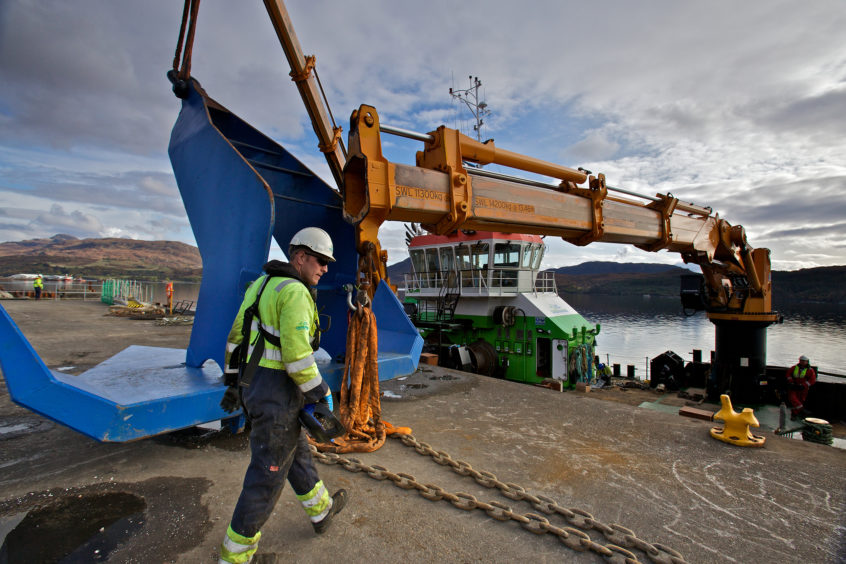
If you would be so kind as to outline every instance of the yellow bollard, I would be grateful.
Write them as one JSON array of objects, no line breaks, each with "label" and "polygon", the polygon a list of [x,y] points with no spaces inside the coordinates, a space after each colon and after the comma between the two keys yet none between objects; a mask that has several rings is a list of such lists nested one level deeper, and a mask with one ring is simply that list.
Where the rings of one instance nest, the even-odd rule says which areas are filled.
[{"label": "yellow bollard", "polygon": [[757,447],[763,446],[765,442],[765,437],[753,435],[750,431],[750,426],[759,428],[759,423],[751,408],[744,408],[740,414],[734,411],[728,395],[722,394],[721,399],[722,408],[714,416],[714,420],[722,420],[725,424],[723,428],[713,427],[710,431],[711,436],[719,440],[740,446]]}]

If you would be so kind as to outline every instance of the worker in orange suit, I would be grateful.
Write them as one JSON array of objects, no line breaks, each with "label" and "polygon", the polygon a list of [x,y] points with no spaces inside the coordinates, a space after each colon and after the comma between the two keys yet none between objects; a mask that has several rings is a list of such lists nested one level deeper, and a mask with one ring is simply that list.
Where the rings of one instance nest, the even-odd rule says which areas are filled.
[{"label": "worker in orange suit", "polygon": [[809,388],[816,383],[816,374],[813,368],[809,364],[809,359],[804,355],[799,357],[799,363],[788,369],[786,376],[788,387],[788,401],[790,404],[792,412],[791,419],[797,418],[804,409],[804,404],[807,399]]},{"label": "worker in orange suit", "polygon": [[168,313],[172,315],[173,301],[173,282],[169,280],[166,284],[166,294],[168,302]]}]

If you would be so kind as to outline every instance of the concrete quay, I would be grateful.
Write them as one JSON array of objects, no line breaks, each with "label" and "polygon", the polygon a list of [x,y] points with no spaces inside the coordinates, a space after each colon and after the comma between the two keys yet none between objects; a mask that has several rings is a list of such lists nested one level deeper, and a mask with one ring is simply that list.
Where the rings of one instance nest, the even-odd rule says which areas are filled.
[{"label": "concrete quay", "polygon": [[[673,548],[689,563],[846,562],[846,451],[768,434],[763,448],[740,448],[710,438],[711,423],[604,399],[602,389],[591,393],[559,392],[425,365],[413,375],[383,384],[383,416],[392,423],[411,427],[415,438],[504,482],[517,484],[564,507],[582,509],[604,524],[619,524],[649,542]],[[0,391],[0,536],[22,544],[21,525],[39,524],[32,546],[49,542],[53,535],[76,543],[73,561],[214,563],[249,459],[247,437],[194,429],[125,444],[98,443],[13,404],[3,384]],[[258,562],[556,562],[600,562],[602,556],[571,550],[551,534],[533,535],[514,521],[500,522],[480,510],[463,511],[444,501],[430,502],[416,493],[337,466],[319,465],[320,475],[332,490],[342,486],[350,492],[349,503],[325,536],[315,536],[291,489],[286,487],[261,539]],[[101,303],[6,301],[1,302],[50,368],[79,373],[131,345],[186,347],[190,328],[108,317]],[[352,455],[364,464],[414,476],[417,481],[506,505],[520,513],[543,513],[524,501],[513,501],[392,439],[376,453]],[[88,530],[88,515],[111,512],[113,524]],[[557,528],[571,525],[561,516],[546,516]],[[598,545],[610,542],[594,529],[588,533]],[[631,549],[641,562],[650,562],[645,552]]]}]

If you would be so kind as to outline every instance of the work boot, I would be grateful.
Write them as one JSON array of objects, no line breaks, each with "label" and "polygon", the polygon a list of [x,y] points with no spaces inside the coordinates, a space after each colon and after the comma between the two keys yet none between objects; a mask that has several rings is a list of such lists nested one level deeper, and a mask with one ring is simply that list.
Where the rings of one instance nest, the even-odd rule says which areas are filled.
[{"label": "work boot", "polygon": [[347,500],[347,493],[345,489],[340,489],[332,495],[332,506],[330,509],[328,514],[321,520],[312,524],[315,532],[318,534],[323,534],[329,527],[334,516],[344,508]]}]

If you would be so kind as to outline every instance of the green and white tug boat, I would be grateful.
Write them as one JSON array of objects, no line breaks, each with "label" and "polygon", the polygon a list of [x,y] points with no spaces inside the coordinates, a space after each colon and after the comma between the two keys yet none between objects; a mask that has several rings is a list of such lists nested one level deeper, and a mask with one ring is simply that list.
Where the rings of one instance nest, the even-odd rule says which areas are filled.
[{"label": "green and white tug boat", "polygon": [[405,309],[426,341],[426,351],[437,352],[440,364],[521,382],[541,383],[550,379],[560,381],[564,387],[574,387],[578,381],[589,382],[593,375],[594,346],[601,326],[590,324],[558,295],[553,272],[540,272],[545,246],[540,236],[478,231],[459,231],[449,235],[415,234],[408,239],[412,270],[405,278]]}]

